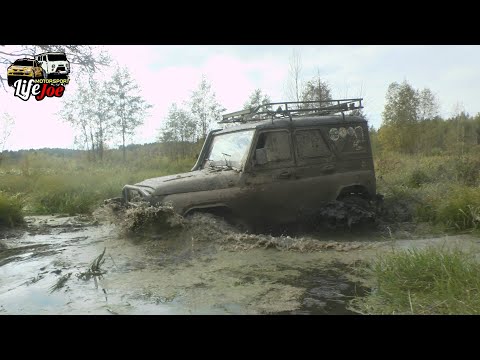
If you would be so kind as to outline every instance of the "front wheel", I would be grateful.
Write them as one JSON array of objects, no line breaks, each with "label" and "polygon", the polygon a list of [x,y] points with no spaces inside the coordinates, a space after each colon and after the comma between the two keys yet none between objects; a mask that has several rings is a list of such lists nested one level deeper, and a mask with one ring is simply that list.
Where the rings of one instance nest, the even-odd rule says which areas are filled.
[{"label": "front wheel", "polygon": [[42,78],[44,79],[48,79],[48,75],[46,74],[45,70],[42,70]]}]

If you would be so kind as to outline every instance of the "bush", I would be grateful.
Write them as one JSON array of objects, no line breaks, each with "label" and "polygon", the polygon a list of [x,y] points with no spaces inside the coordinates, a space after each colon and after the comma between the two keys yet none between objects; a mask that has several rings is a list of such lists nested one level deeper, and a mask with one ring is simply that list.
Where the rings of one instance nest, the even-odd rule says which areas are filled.
[{"label": "bush", "polygon": [[446,230],[450,230],[463,231],[480,229],[480,189],[470,187],[463,185],[451,185],[437,184],[436,186],[432,186],[424,189],[421,202],[416,209],[416,217],[417,221],[422,221],[431,222],[435,224],[442,224]]},{"label": "bush", "polygon": [[417,188],[426,183],[430,182],[431,180],[430,178],[424,170],[416,168],[410,174],[407,180],[407,186],[414,188]]},{"label": "bush", "polygon": [[478,179],[480,171],[480,161],[476,158],[463,157],[461,160],[457,161],[455,165],[455,169],[458,180],[462,184],[470,186],[474,186],[478,183]]},{"label": "bush", "polygon": [[0,192],[0,227],[14,227],[20,225],[24,223],[22,208],[22,204],[18,198],[19,197],[14,197],[8,196]]}]

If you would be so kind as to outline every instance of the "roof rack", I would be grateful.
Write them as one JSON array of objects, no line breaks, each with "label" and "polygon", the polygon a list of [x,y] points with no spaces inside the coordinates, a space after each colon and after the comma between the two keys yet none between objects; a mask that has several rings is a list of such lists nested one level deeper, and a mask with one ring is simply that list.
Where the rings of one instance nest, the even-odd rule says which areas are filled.
[{"label": "roof rack", "polygon": [[[292,121],[294,116],[330,115],[341,112],[344,117],[344,111],[349,111],[363,108],[362,103],[363,98],[358,98],[354,99],[342,99],[318,101],[279,102],[269,103],[263,104],[254,108],[238,111],[223,115],[223,120],[218,124],[255,121],[270,119],[290,118]],[[272,110],[277,106],[277,110]]]}]

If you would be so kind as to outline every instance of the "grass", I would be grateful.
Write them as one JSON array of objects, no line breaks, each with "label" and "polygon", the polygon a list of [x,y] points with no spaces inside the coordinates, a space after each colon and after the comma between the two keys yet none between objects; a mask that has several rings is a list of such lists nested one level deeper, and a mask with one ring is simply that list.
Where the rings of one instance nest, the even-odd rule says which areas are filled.
[{"label": "grass", "polygon": [[0,227],[14,227],[20,225],[24,223],[23,217],[22,204],[18,197],[14,196],[10,196],[0,192]]},{"label": "grass", "polygon": [[191,159],[171,161],[163,157],[140,159],[131,162],[126,165],[106,161],[102,163],[91,163],[74,159],[61,160],[51,156],[47,157],[40,153],[35,160],[23,161],[5,166],[0,169],[0,184],[4,195],[0,200],[0,222],[17,225],[18,211],[31,215],[44,215],[59,213],[72,215],[79,214],[89,214],[106,199],[121,196],[122,187],[126,184],[132,184],[149,178],[189,171],[195,162]]},{"label": "grass", "polygon": [[379,192],[385,194],[385,202],[387,207],[402,205],[408,207],[409,219],[418,222],[426,222],[447,232],[471,232],[480,230],[480,167],[479,154],[473,152],[462,156],[445,154],[430,156],[410,156],[395,154],[381,154],[376,160],[377,187]]},{"label": "grass", "polygon": [[378,259],[367,267],[366,271],[375,278],[375,288],[370,294],[362,298],[357,298],[352,301],[352,308],[360,313],[369,314],[480,314],[480,265],[472,254],[457,249],[431,248],[416,250],[398,251]]}]

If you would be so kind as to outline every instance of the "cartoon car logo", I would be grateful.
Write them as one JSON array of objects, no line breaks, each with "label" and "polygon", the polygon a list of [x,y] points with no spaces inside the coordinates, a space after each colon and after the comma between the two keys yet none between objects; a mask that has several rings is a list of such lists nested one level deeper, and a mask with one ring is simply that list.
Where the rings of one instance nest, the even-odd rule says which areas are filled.
[{"label": "cartoon car logo", "polygon": [[35,56],[35,60],[39,63],[43,70],[46,78],[58,77],[59,76],[66,78],[70,72],[70,63],[67,59],[65,53],[61,52],[46,52]]},{"label": "cartoon car logo", "polygon": [[14,96],[26,101],[33,95],[37,101],[41,101],[46,97],[62,97],[65,89],[65,85],[69,84],[70,64],[64,52],[48,52],[36,55],[32,58],[23,58],[15,60],[7,69],[7,75],[8,85],[14,88]]},{"label": "cartoon car logo", "polygon": [[13,86],[14,82],[19,79],[34,79],[45,78],[45,74],[42,68],[38,62],[34,59],[28,58],[16,59],[8,68],[7,73],[8,86]]}]

